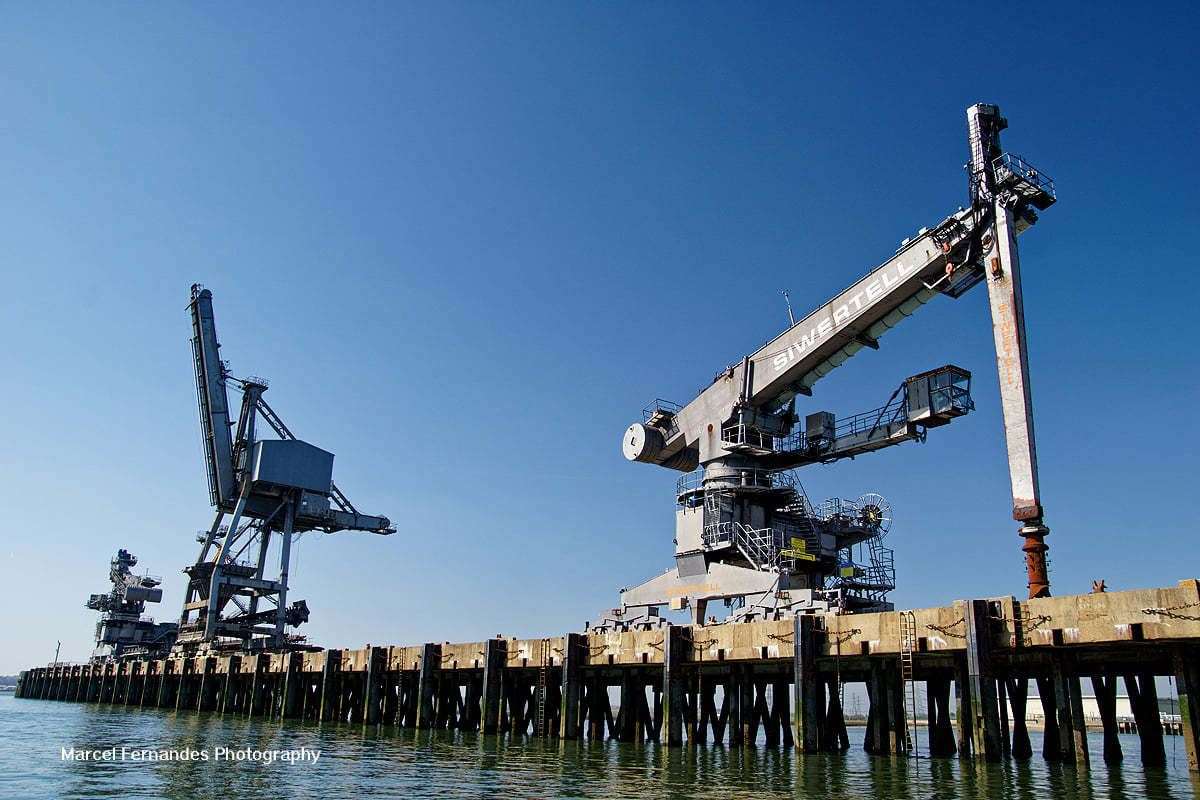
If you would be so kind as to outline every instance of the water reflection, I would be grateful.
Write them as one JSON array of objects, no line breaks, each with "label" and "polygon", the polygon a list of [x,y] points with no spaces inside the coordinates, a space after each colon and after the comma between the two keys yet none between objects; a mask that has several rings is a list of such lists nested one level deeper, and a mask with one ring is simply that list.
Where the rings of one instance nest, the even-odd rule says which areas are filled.
[{"label": "water reflection", "polygon": [[[1137,758],[1137,737],[1121,737],[1127,761],[1109,769],[1103,764],[1098,735],[1090,771],[1041,759],[993,764],[947,759],[874,759],[862,753],[862,730],[851,730],[852,748],[845,753],[804,756],[790,750],[763,747],[731,748],[719,744],[671,749],[652,744],[590,743],[443,732],[372,729],[342,724],[248,720],[243,717],[0,699],[0,796],[58,798],[184,798],[204,796],[231,798],[320,797],[551,797],[667,799],[704,798],[889,798],[916,800],[925,798],[1111,800],[1186,798],[1200,795],[1198,779],[1188,774],[1181,757],[1166,769],[1143,770]],[[99,749],[122,745],[132,749],[208,749],[210,760],[140,763],[76,763],[60,761],[59,747]],[[311,748],[323,753],[317,764],[264,764],[211,760],[218,747],[269,749]]]}]

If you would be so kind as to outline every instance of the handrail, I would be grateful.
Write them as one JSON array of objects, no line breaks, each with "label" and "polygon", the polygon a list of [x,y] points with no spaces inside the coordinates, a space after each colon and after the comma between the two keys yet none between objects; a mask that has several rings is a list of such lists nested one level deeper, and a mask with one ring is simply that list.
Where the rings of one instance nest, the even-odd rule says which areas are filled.
[{"label": "handrail", "polygon": [[1052,200],[1056,200],[1056,193],[1054,181],[1020,156],[1012,153],[1004,153],[993,161],[993,169],[997,184],[1003,184],[1010,176],[1025,182],[1036,191],[1044,193]]},{"label": "handrail", "polygon": [[[740,477],[740,483],[729,483],[720,488],[747,488],[770,489],[795,488],[796,482],[795,475],[789,470],[775,470],[756,467],[737,468],[730,475],[730,480],[736,475]],[[680,477],[676,483],[676,498],[704,489],[706,478],[705,471],[703,467]]]}]

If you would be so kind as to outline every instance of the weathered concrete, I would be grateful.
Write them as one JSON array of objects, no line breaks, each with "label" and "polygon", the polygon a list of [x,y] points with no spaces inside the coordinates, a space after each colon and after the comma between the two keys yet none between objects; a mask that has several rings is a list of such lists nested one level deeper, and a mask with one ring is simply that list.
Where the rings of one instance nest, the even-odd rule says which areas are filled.
[{"label": "weathered concrete", "polygon": [[[740,747],[759,741],[811,751],[840,751],[849,746],[839,697],[842,683],[865,684],[871,700],[865,746],[872,754],[896,756],[906,752],[898,615],[893,612],[850,616],[816,615],[734,625],[658,627],[651,630],[355,649],[138,660],[81,665],[57,664],[21,673],[17,696],[320,720],[575,738],[660,741],[669,746],[712,741]],[[929,753],[935,757],[1030,758],[1025,720],[1028,681],[1035,678],[1047,717],[1044,756],[1087,767],[1086,733],[1082,717],[1080,678],[1092,678],[1104,710],[1120,677],[1130,686],[1147,766],[1162,763],[1162,735],[1153,676],[1176,676],[1190,765],[1196,764],[1200,680],[1196,674],[1200,626],[1200,587],[1192,579],[1169,588],[1016,601],[1010,597],[958,602],[948,606],[913,611],[919,637],[913,657],[914,680],[927,682]],[[1117,760],[1110,713],[1105,716],[1105,759]],[[958,691],[958,743],[949,712],[951,681]],[[610,689],[619,689],[620,704],[610,703]]]}]

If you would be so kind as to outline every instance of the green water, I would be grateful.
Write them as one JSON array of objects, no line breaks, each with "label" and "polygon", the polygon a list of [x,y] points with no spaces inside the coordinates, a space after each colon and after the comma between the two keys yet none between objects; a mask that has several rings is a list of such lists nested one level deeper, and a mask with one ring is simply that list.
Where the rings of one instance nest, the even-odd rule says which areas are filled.
[{"label": "green water", "polygon": [[[1200,795],[1200,784],[1185,769],[1181,740],[1171,736],[1166,745],[1173,764],[1165,770],[1146,772],[1137,761],[1137,737],[1122,737],[1127,763],[1119,769],[1105,768],[1099,752],[1093,751],[1093,769],[1085,773],[1041,761],[982,766],[954,759],[909,761],[867,758],[861,751],[861,729],[851,729],[852,749],[846,755],[803,757],[790,750],[757,747],[731,750],[719,745],[671,750],[653,745],[597,744],[388,729],[366,731],[360,726],[250,720],[239,717],[18,699],[0,696],[0,798],[190,798],[504,797],[671,798],[1000,798],[1191,798]],[[221,746],[232,749],[321,751],[317,762],[271,763],[237,761],[63,762],[61,749],[204,750],[214,757]]]}]

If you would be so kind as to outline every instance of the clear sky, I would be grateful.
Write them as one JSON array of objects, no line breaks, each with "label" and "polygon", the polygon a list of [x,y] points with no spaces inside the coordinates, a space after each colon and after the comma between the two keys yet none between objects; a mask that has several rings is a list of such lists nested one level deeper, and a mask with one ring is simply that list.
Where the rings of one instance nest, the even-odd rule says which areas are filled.
[{"label": "clear sky", "polygon": [[[999,15],[936,4],[900,12],[856,4],[527,3],[125,4],[0,4],[0,342],[0,482],[5,512],[0,528],[0,673],[51,659],[58,638],[66,660],[88,655],[95,615],[82,607],[88,594],[105,590],[108,558],[124,546],[167,581],[158,619],[176,618],[195,531],[210,524],[184,307],[193,281],[213,289],[223,352],[235,373],[270,377],[268,399],[300,436],[336,453],[335,479],[362,510],[392,517],[396,536],[304,536],[294,563],[291,597],[309,601],[311,639],[334,647],[564,633],[671,563],[675,472],[622,460],[619,436],[654,396],[686,402],[718,371],[784,327],[783,287],[802,313],[890,255],[901,240],[966,203],[964,109],[977,100],[998,103],[1012,123],[1004,144],[1057,179],[1060,201],[1021,242],[1042,481],[1055,592],[1081,592],[1102,576],[1113,589],[1167,584],[1196,575],[1196,234],[1198,215],[1196,11],[1186,5],[1049,4]],[[878,491],[893,501],[900,608],[1026,591],[1009,495],[986,294],[981,287],[957,302],[943,297],[822,383],[801,410],[850,414],[880,405],[905,376],[951,361],[974,371],[977,412],[915,444],[800,474],[813,499]]]}]

